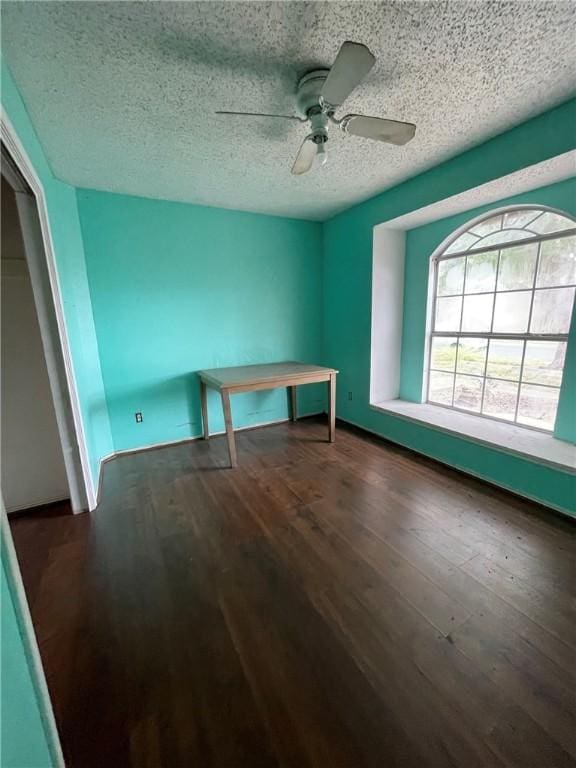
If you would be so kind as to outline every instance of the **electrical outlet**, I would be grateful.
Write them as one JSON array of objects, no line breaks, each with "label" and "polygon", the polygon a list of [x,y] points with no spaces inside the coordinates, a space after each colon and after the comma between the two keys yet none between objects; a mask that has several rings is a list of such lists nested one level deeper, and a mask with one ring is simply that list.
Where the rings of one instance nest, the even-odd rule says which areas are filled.
[{"label": "electrical outlet", "polygon": [[135,415],[135,420],[137,423],[141,423],[143,420],[143,416],[141,412],[136,412]]},{"label": "electrical outlet", "polygon": [[348,400],[351,401],[353,400],[353,395],[352,391],[348,391]]}]

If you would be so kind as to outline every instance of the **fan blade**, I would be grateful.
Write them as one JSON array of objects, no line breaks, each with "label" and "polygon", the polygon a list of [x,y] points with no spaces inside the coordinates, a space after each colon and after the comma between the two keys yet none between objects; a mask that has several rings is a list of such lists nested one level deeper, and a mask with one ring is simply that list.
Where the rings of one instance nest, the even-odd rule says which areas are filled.
[{"label": "fan blade", "polygon": [[305,120],[296,116],[283,115],[262,113],[240,112],[228,111],[217,111],[214,113],[220,115],[243,116],[258,117],[277,118],[295,120],[302,122]]},{"label": "fan blade", "polygon": [[292,167],[291,172],[294,175],[301,175],[306,173],[312,168],[317,151],[317,145],[312,141],[309,135],[302,144]]},{"label": "fan blade", "polygon": [[344,131],[350,134],[397,145],[404,145],[414,137],[416,130],[415,124],[374,117],[355,115],[347,115],[340,121]]},{"label": "fan blade", "polygon": [[349,95],[364,78],[372,68],[376,59],[365,45],[353,42],[347,41],[342,44],[323,86],[321,96],[324,103],[332,107],[336,107],[342,104]]}]

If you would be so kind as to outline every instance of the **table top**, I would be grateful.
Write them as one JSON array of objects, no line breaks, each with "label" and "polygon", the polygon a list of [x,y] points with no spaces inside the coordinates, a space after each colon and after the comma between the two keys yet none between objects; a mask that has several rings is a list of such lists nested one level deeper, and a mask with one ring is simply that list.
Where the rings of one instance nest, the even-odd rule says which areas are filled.
[{"label": "table top", "polygon": [[326,375],[339,373],[336,369],[290,361],[276,363],[251,365],[201,370],[197,372],[201,379],[218,387],[244,386],[253,383],[258,383],[280,379],[301,377],[305,379],[315,375]]}]

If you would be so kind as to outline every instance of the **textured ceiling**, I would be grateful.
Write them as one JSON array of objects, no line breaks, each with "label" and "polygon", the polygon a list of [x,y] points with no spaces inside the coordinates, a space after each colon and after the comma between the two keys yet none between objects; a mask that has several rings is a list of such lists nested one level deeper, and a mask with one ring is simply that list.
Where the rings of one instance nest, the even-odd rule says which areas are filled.
[{"label": "textured ceiling", "polygon": [[[269,2],[2,2],[2,48],[56,176],[76,186],[321,220],[564,101],[575,92],[576,3],[559,0],[500,2],[430,2],[345,3]],[[345,110],[416,122],[416,139],[401,148],[331,132],[329,163],[317,172],[301,177],[290,176],[291,163],[306,132],[306,125],[294,122],[215,116],[214,109],[292,113],[297,78],[310,69],[331,64],[342,42],[347,38],[367,44],[377,58],[376,66],[346,103]]]},{"label": "textured ceiling", "polygon": [[381,226],[389,228],[406,230],[422,226],[434,221],[452,216],[511,197],[574,177],[576,166],[576,149],[554,157],[482,184],[395,218],[382,222]]}]

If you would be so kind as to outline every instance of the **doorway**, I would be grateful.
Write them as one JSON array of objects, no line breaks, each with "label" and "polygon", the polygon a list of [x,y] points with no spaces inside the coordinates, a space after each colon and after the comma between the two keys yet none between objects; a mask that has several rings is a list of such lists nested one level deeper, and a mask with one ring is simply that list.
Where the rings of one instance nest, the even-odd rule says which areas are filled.
[{"label": "doorway", "polygon": [[1,148],[2,252],[0,261],[2,306],[1,311],[1,483],[3,500],[8,513],[69,499],[73,513],[88,509],[88,483],[83,471],[64,355],[65,342],[60,331],[57,309],[63,310],[51,278],[47,255],[47,217],[43,229],[40,206],[45,207],[42,188],[22,155],[17,163],[3,139]]},{"label": "doorway", "polygon": [[6,511],[10,513],[68,499],[70,495],[46,363],[19,219],[15,192],[3,176],[1,182],[1,243],[0,276],[1,281],[0,358],[1,381],[0,388],[1,412],[1,484]]}]

